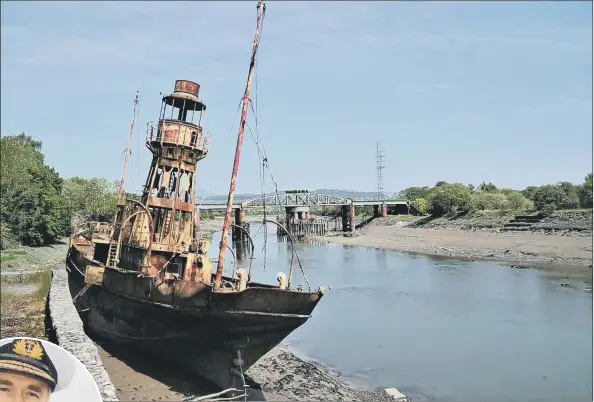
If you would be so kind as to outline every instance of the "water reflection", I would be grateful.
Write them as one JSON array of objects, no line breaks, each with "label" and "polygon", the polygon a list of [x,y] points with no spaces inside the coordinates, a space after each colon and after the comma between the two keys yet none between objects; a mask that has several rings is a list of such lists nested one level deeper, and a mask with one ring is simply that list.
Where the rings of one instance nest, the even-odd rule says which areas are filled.
[{"label": "water reflection", "polygon": [[[455,260],[399,253],[391,251],[304,242],[296,245],[311,286],[333,286],[313,313],[313,317],[288,338],[290,344],[301,352],[338,369],[357,382],[373,387],[397,387],[405,393],[432,399],[457,401],[484,400],[592,400],[592,295],[560,286],[541,271],[533,269],[516,269],[492,263]],[[255,238],[256,246],[253,273],[254,280],[275,284],[277,271],[289,272],[291,244],[278,242],[273,231],[269,229],[267,258],[262,252],[263,230]],[[293,284],[305,283],[296,264]],[[215,234],[213,244],[218,244],[221,234]],[[216,258],[216,246],[208,253]]]}]

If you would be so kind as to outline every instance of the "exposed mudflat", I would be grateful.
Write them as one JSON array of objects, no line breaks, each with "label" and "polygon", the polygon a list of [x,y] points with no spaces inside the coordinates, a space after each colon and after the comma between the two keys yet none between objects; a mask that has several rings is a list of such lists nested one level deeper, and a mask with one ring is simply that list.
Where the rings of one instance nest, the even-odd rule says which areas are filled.
[{"label": "exposed mudflat", "polygon": [[481,230],[434,229],[406,227],[409,223],[397,222],[389,217],[377,219],[359,231],[355,237],[346,237],[339,235],[314,238],[317,240],[353,246],[360,246],[468,260],[493,260],[505,262],[513,266],[542,268],[555,275],[561,276],[569,280],[576,280],[582,283],[585,290],[591,290],[592,282],[592,236],[564,236],[527,232],[504,232]]},{"label": "exposed mudflat", "polygon": [[436,255],[478,259],[487,258],[516,262],[580,265],[587,266],[592,265],[592,237],[566,237],[527,233],[474,232],[449,230],[384,226],[379,222],[373,223],[361,230],[356,237],[329,236],[325,237],[328,241],[357,246],[365,246]]},{"label": "exposed mudflat", "polygon": [[321,364],[307,360],[295,354],[285,346],[281,345],[274,349],[257,362],[248,372],[256,382],[260,384],[268,400],[284,400],[305,401],[318,400],[381,401],[390,401],[394,399],[384,391],[372,391],[359,389],[342,380],[339,373]]},{"label": "exposed mudflat", "polygon": [[[296,355],[285,346],[279,345],[248,370],[247,374],[261,386],[261,392],[255,391],[248,400],[270,400],[274,401],[285,400],[303,401],[314,400],[356,400],[387,401],[394,400],[384,391],[377,392],[358,389],[344,382],[338,373],[318,363],[308,361]],[[133,401],[158,400],[170,401],[191,400],[201,396],[214,393],[220,390],[203,379],[174,368],[170,365],[146,359],[136,353],[122,350],[108,343],[100,343],[99,352],[118,394],[119,399]]]},{"label": "exposed mudflat", "polygon": [[218,217],[214,219],[201,219],[200,224],[200,231],[207,233],[215,232],[217,231],[221,231],[223,227],[223,222],[224,222],[223,218]]}]

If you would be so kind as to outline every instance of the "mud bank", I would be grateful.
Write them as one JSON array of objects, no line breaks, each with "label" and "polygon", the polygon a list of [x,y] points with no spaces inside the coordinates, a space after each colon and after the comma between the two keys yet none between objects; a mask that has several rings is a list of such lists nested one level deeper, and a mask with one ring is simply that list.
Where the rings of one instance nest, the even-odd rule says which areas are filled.
[{"label": "mud bank", "polygon": [[468,231],[403,227],[402,223],[396,224],[389,218],[378,218],[358,232],[356,237],[345,237],[341,235],[316,237],[315,240],[354,246],[360,246],[459,259],[476,260],[491,260],[503,262],[513,266],[544,268],[551,272],[570,277],[582,278],[592,287],[592,236],[559,236],[525,232]]},{"label": "mud bank", "polygon": [[200,230],[201,232],[210,233],[218,231],[222,231],[224,219],[218,217],[214,219],[201,219],[200,224]]},{"label": "mud bank", "polygon": [[[288,401],[335,400],[347,400],[394,401],[392,397],[384,391],[374,391],[362,390],[348,384],[340,378],[340,374],[318,363],[308,361],[292,352],[285,345],[280,345],[267,354],[248,370],[247,375],[260,386],[261,390],[255,389],[249,394],[248,400]],[[120,400],[138,401],[143,400],[190,401],[221,390],[201,379],[169,365],[146,359],[133,352],[122,350],[113,344],[101,343],[98,346],[101,357],[116,388]]]},{"label": "mud bank", "polygon": [[319,363],[307,360],[297,355],[284,345],[279,345],[262,358],[253,366],[247,372],[262,388],[267,399],[275,401],[282,400],[300,401],[323,400],[363,401],[394,401],[394,398],[384,391],[373,391],[359,389],[342,380],[339,373]]},{"label": "mud bank", "polygon": [[92,375],[98,386],[105,401],[118,401],[116,391],[103,365],[96,346],[85,334],[81,320],[72,301],[69,290],[67,273],[63,266],[58,266],[54,269],[49,294],[49,313],[57,344],[70,352],[83,363]]},{"label": "mud bank", "polygon": [[25,336],[46,339],[45,329],[46,307],[51,278],[51,270],[46,270],[23,275],[12,275],[2,276],[0,291],[0,338]]}]

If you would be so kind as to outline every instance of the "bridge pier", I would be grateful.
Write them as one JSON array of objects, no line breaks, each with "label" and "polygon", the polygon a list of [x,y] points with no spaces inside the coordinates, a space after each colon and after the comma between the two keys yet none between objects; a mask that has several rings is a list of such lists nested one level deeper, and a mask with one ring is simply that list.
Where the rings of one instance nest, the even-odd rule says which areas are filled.
[{"label": "bridge pier", "polygon": [[[234,223],[238,226],[244,228],[244,230],[249,231],[249,224],[245,224],[245,210],[242,208],[234,208]],[[247,239],[246,235],[243,231],[236,227],[232,227],[232,241],[242,241]]]},{"label": "bridge pier", "polygon": [[[289,206],[285,207],[285,216],[283,220],[282,216],[279,221],[282,221],[283,227],[293,236],[298,238],[309,235],[325,235],[328,229],[327,221],[319,221],[311,217],[310,206],[299,205],[301,206]],[[285,233],[281,228],[277,228],[277,234],[285,237]]]},{"label": "bridge pier", "polygon": [[387,204],[383,204],[381,205],[382,211],[382,217],[387,217],[388,213],[387,212]]},{"label": "bridge pier", "polygon": [[296,207],[285,207],[287,224],[292,223],[292,224],[305,223],[309,220],[310,212],[310,206],[298,206]]},{"label": "bridge pier", "polygon": [[350,206],[349,210],[350,214],[350,230],[351,234],[354,234],[355,232],[356,226],[356,222],[355,205],[351,203]]},{"label": "bridge pier", "polygon": [[348,205],[344,205],[342,206],[341,207],[342,229],[343,232],[346,232],[348,228],[349,219],[348,218]]},{"label": "bridge pier", "polygon": [[342,229],[343,232],[347,232],[354,233],[355,231],[355,207],[353,203],[348,205],[344,205],[341,207]]}]

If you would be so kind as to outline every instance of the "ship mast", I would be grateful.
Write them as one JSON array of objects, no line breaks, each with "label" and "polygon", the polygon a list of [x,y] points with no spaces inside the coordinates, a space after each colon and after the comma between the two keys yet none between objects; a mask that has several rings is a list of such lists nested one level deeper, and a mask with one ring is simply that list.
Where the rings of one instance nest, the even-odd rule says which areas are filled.
[{"label": "ship mast", "polygon": [[129,136],[127,146],[125,152],[125,156],[118,194],[117,199],[117,205],[123,204],[124,200],[123,200],[125,176],[128,160],[131,153],[130,147],[131,145],[131,141],[133,136],[133,132],[139,99],[139,95],[137,90],[136,96],[134,101],[133,116],[130,127]]},{"label": "ship mast", "polygon": [[247,82],[243,99],[243,104],[241,118],[240,122],[234,161],[224,221],[223,230],[220,246],[214,287],[216,291],[221,288],[224,260],[224,256],[227,246],[227,242],[231,220],[231,214],[241,150],[244,131],[249,101],[249,96],[258,45],[260,36],[261,26],[265,10],[265,5],[263,0],[259,0],[257,7],[257,24],[253,44],[251,58],[248,75]]}]

